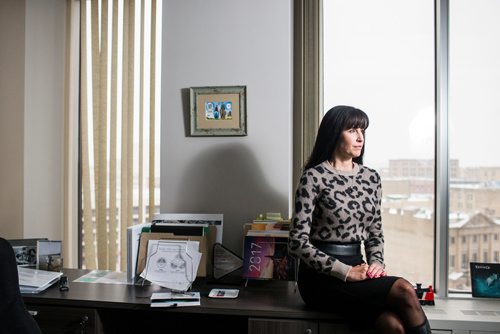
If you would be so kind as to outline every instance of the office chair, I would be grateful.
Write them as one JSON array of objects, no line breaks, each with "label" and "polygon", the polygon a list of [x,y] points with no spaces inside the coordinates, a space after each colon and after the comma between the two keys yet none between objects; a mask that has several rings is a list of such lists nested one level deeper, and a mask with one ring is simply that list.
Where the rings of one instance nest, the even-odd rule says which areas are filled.
[{"label": "office chair", "polygon": [[20,334],[41,334],[41,331],[36,322],[26,308],[20,292],[17,265],[13,249],[9,242],[0,237],[0,334],[7,334],[13,333]]}]

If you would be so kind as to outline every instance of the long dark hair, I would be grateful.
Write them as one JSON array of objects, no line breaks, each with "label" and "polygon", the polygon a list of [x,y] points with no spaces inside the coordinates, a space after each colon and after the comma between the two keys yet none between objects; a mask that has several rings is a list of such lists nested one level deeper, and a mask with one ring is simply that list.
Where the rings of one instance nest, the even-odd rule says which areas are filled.
[{"label": "long dark hair", "polygon": [[[369,125],[369,119],[365,112],[359,109],[349,106],[344,106],[340,105],[332,108],[325,114],[321,122],[317,135],[314,147],[308,161],[305,166],[306,169],[313,167],[331,158],[334,151],[337,147],[339,143],[339,139],[342,131],[349,129],[356,128],[366,129]],[[359,157],[353,158],[353,161],[359,164],[363,164],[364,144],[361,153]]]}]

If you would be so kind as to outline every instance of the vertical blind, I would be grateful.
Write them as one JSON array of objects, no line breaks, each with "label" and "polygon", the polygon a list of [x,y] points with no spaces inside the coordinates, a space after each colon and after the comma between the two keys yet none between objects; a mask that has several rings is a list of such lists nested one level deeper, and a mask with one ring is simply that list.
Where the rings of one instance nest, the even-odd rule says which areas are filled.
[{"label": "vertical blind", "polygon": [[161,30],[161,19],[157,18],[161,10],[161,1],[153,0],[81,0],[81,19],[80,129],[82,212],[82,267],[89,269],[116,270],[126,270],[126,231],[129,226],[147,221],[156,213],[158,198],[154,195],[158,185],[157,165],[158,159],[159,92],[158,75],[160,66],[157,45]]}]

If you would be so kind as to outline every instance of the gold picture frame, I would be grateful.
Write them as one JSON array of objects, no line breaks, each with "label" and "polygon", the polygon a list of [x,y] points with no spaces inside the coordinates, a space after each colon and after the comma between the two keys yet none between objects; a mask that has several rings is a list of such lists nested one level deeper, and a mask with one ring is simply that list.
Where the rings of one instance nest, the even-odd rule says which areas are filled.
[{"label": "gold picture frame", "polygon": [[219,86],[217,87],[190,87],[190,94],[191,126],[190,133],[191,136],[247,136],[246,95],[246,86]]}]

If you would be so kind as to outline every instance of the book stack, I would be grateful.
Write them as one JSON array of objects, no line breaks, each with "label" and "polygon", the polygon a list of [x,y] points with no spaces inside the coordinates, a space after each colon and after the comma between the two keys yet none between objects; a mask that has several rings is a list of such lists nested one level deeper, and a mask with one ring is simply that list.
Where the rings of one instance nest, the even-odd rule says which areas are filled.
[{"label": "book stack", "polygon": [[43,291],[58,281],[62,275],[62,272],[57,272],[42,270],[35,269],[24,267],[18,267],[18,271],[19,283],[21,293],[38,293]]},{"label": "book stack", "polygon": [[260,214],[256,219],[254,219],[251,223],[245,224],[245,235],[264,236],[284,237],[288,237],[289,232],[290,228],[290,220],[283,219],[279,213],[268,213],[264,214]]},{"label": "book stack", "polygon": [[285,220],[278,214],[259,215],[252,223],[245,224],[244,231],[244,246],[243,279],[278,280],[296,280],[297,260],[288,254],[288,238],[290,226],[290,220]]}]

